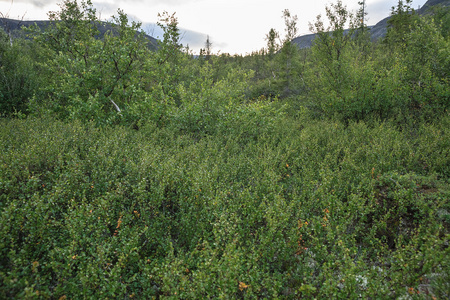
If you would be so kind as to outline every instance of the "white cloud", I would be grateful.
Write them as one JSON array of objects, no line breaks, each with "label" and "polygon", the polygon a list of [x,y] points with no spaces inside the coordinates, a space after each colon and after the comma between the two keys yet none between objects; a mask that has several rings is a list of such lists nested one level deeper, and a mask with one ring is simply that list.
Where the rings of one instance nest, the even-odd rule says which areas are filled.
[{"label": "white cloud", "polygon": [[2,2],[9,3],[11,6],[15,4],[16,3],[25,3],[30,4],[36,7],[41,8],[47,6],[49,1],[41,0],[0,0],[0,2]]}]

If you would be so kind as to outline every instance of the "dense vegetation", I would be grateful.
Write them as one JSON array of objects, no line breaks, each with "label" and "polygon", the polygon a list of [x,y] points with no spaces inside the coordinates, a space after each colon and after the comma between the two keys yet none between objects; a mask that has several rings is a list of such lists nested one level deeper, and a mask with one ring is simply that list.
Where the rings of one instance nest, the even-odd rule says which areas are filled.
[{"label": "dense vegetation", "polygon": [[156,51],[148,48],[137,23],[130,22],[121,10],[111,23],[111,30],[99,39],[97,15],[90,2],[63,1],[60,11],[48,13],[54,23],[43,32],[36,28],[29,31],[30,39],[13,39],[1,31],[0,35],[0,299],[27,298],[48,299],[159,298],[380,298],[447,299],[450,288],[449,230],[450,226],[450,82],[449,8],[436,8],[425,17],[418,17],[403,0],[393,10],[387,37],[379,41],[371,42],[360,11],[353,16],[339,1],[327,8],[327,22],[319,16],[310,26],[317,35],[313,48],[300,50],[290,41],[296,36],[297,17],[284,10],[285,37],[272,29],[267,36],[268,47],[246,56],[213,55],[210,42],[198,58],[180,45],[176,15],[160,13],[160,25],[166,32]]}]

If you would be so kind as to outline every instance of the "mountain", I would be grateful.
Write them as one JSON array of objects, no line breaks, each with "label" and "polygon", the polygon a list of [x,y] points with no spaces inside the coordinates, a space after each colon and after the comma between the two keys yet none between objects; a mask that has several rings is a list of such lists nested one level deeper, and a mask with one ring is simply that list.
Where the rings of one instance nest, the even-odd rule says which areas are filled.
[{"label": "mountain", "polygon": [[[36,25],[43,31],[51,24],[51,21],[46,20],[42,21],[24,21],[12,19],[4,18],[0,18],[0,28],[4,30],[7,34],[11,33],[11,36],[15,38],[20,37],[26,36],[25,32],[23,31],[23,27],[27,28]],[[101,39],[108,31],[113,30],[113,28],[110,23],[104,22],[100,22],[97,27],[100,33],[98,37]],[[152,50],[156,50],[158,47],[158,40],[148,35],[144,34],[144,36],[147,40],[147,46]]]},{"label": "mountain", "polygon": [[[370,31],[372,40],[377,40],[384,37],[386,35],[388,26],[388,21],[391,17],[387,17],[376,24],[377,25],[367,27],[371,30]],[[427,13],[432,6],[441,5],[446,7],[450,6],[450,0],[428,0],[420,9],[416,11],[419,15],[423,15]],[[297,45],[301,49],[306,48],[310,48],[316,36],[315,34],[307,34],[309,35],[304,35],[293,39],[292,42]]]}]

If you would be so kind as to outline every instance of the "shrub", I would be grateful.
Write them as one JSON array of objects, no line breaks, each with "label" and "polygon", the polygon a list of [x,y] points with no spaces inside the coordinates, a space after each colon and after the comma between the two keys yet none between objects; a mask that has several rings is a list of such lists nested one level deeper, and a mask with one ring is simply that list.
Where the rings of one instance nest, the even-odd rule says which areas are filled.
[{"label": "shrub", "polygon": [[175,127],[159,127],[150,123],[143,124],[139,131],[120,126],[99,128],[93,123],[63,122],[47,119],[3,120],[0,132],[0,251],[1,297],[83,298],[124,297],[172,297],[199,298],[206,297],[281,298],[370,297],[399,297],[407,293],[407,288],[419,289],[422,282],[429,282],[429,292],[436,296],[445,296],[446,260],[449,221],[447,157],[444,147],[449,139],[445,119],[434,125],[425,124],[413,135],[388,123],[348,123],[286,118],[272,122],[259,124],[259,132],[245,139],[249,129],[261,121],[257,107],[248,106],[240,121],[230,122],[230,127],[202,137],[181,132]]}]

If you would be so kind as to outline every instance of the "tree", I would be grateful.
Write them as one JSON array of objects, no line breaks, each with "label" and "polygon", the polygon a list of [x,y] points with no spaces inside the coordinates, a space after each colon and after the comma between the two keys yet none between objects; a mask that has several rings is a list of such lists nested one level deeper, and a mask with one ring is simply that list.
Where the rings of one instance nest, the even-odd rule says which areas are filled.
[{"label": "tree", "polygon": [[[7,19],[9,18],[9,13],[5,14],[4,15],[1,11],[0,14],[0,18],[2,18],[1,22],[3,23],[3,26],[5,30],[5,32],[9,39],[10,46],[13,46],[13,30],[10,23]],[[22,18],[20,22],[16,25],[16,28],[20,28],[24,16],[22,16]]]},{"label": "tree", "polygon": [[[52,111],[56,111],[63,117],[71,116],[76,118],[93,119],[100,123],[107,123],[114,122],[122,115],[123,111],[135,98],[134,94],[140,84],[141,71],[143,62],[143,55],[146,51],[146,42],[137,32],[140,27],[140,23],[132,22],[130,26],[128,18],[120,9],[111,23],[100,22],[90,0],[79,4],[75,1],[66,0],[60,6],[60,11],[50,12],[49,17],[52,22],[51,26],[43,32],[36,29],[38,34],[36,38],[39,43],[53,51],[48,58],[46,65],[54,75],[51,84],[45,87],[51,101],[48,105]],[[99,28],[105,31],[102,37]]]},{"label": "tree", "polygon": [[366,20],[367,12],[366,5],[366,1],[364,0],[357,3],[361,6],[360,7],[356,14],[356,19],[359,23],[359,27],[356,23],[355,25],[357,28],[355,32],[356,46],[358,46],[357,50],[363,53],[364,57],[367,57],[370,48],[371,40],[370,29],[371,28],[367,27]]},{"label": "tree", "polygon": [[409,99],[408,100],[410,109],[416,114],[419,112],[423,113],[427,113],[431,116],[437,113],[442,112],[449,108],[450,104],[449,100],[450,90],[449,86],[450,54],[450,41],[442,36],[440,29],[431,18],[427,17],[419,18],[415,21],[413,30],[404,36],[404,40],[406,45],[401,52],[399,63],[402,67],[402,80],[404,85],[408,92]]},{"label": "tree", "polygon": [[391,8],[391,16],[388,22],[388,29],[385,41],[392,46],[404,46],[405,41],[405,37],[407,33],[411,32],[411,27],[414,23],[414,21],[418,18],[414,10],[411,6],[412,0],[399,0],[397,6]]},{"label": "tree", "polygon": [[209,60],[211,56],[212,42],[210,41],[209,34],[205,43],[205,45],[206,59]]},{"label": "tree", "polygon": [[297,15],[291,15],[290,11],[286,8],[283,12],[283,16],[285,23],[285,34],[284,43],[285,43],[292,41],[296,36],[297,38],[298,30],[297,25],[298,19]]},{"label": "tree", "polygon": [[368,14],[366,7],[366,1],[364,0],[363,1],[359,1],[358,3],[360,7],[356,14],[356,19],[359,24],[359,27],[356,23],[355,25],[357,28],[356,33],[357,38],[370,39],[370,35],[368,33],[370,29],[367,27],[366,18]]},{"label": "tree", "polygon": [[175,59],[180,51],[181,47],[180,38],[180,32],[178,26],[178,20],[173,12],[171,16],[167,11],[158,14],[159,21],[157,22],[158,26],[162,28],[163,32],[163,41],[159,43],[160,48],[158,53],[162,54],[161,57],[160,64]]},{"label": "tree", "polygon": [[180,40],[180,32],[178,26],[178,20],[174,13],[170,14],[166,11],[158,14],[159,20],[157,24],[163,31],[163,40],[159,42],[159,47],[155,57],[156,61],[156,69],[153,65],[153,62],[149,61],[152,64],[148,67],[154,70],[151,71],[153,83],[161,88],[162,93],[165,98],[164,101],[175,101],[178,106],[180,103],[180,98],[177,91],[177,87],[180,81],[181,75],[181,64],[183,57],[187,56],[182,53],[182,46]]},{"label": "tree", "polygon": [[271,28],[269,32],[266,36],[267,46],[268,50],[268,54],[270,58],[273,58],[274,54],[279,50],[279,46],[277,42],[277,39],[279,39],[279,34],[275,29]]},{"label": "tree", "polygon": [[433,17],[434,21],[440,29],[441,33],[444,38],[448,38],[450,35],[450,7],[448,6],[440,5],[436,5],[429,8],[428,12],[430,12]]},{"label": "tree", "polygon": [[357,23],[353,15],[339,0],[336,4],[332,4],[326,7],[326,14],[330,25],[326,28],[320,14],[317,17],[315,23],[310,24],[310,30],[318,36],[314,39],[313,53],[316,63],[321,67],[322,71],[321,76],[324,76],[325,82],[329,84],[332,90],[339,95],[346,86],[347,74],[347,69],[348,65],[345,60],[345,56],[355,32]]},{"label": "tree", "polygon": [[365,0],[357,2],[359,3],[357,4],[360,5],[360,9],[358,11],[356,16],[360,23],[360,29],[365,30],[367,27],[365,20],[366,21],[365,19],[368,13],[367,14],[366,6],[366,2]]},{"label": "tree", "polygon": [[338,0],[337,3],[325,8],[329,24],[326,28],[320,14],[316,19],[315,23],[310,24],[310,30],[317,34],[312,49],[313,64],[309,72],[308,82],[311,90],[311,107],[320,115],[329,117],[336,116],[344,121],[364,119],[368,115],[381,112],[384,103],[380,103],[375,90],[378,76],[373,67],[374,63],[366,51],[361,51],[360,45],[368,45],[368,40],[362,43],[361,37],[356,34],[362,23]]},{"label": "tree", "polygon": [[267,54],[268,52],[267,59],[268,57],[267,66],[268,73],[267,76],[267,84],[264,84],[265,90],[262,94],[273,94],[273,86],[272,81],[277,81],[276,71],[279,67],[278,66],[278,62],[274,61],[275,54],[279,51],[280,46],[277,40],[279,39],[279,33],[273,28],[271,28],[265,39],[267,42]]},{"label": "tree", "polygon": [[298,49],[296,45],[291,42],[296,36],[297,38],[298,30],[297,25],[298,19],[297,15],[292,15],[288,9],[283,10],[283,16],[285,23],[285,36],[282,42],[281,50],[280,51],[282,63],[282,80],[284,87],[284,92],[287,96],[287,94],[291,93],[293,82],[297,74],[298,68],[297,62],[298,54]]},{"label": "tree", "polygon": [[38,76],[38,72],[36,69],[36,64],[32,56],[38,51],[37,46],[28,41],[21,39],[17,39],[12,43],[9,35],[5,33],[0,28],[0,116],[10,116],[16,113],[27,113],[29,100],[31,99],[39,85],[40,80],[42,76]]}]

